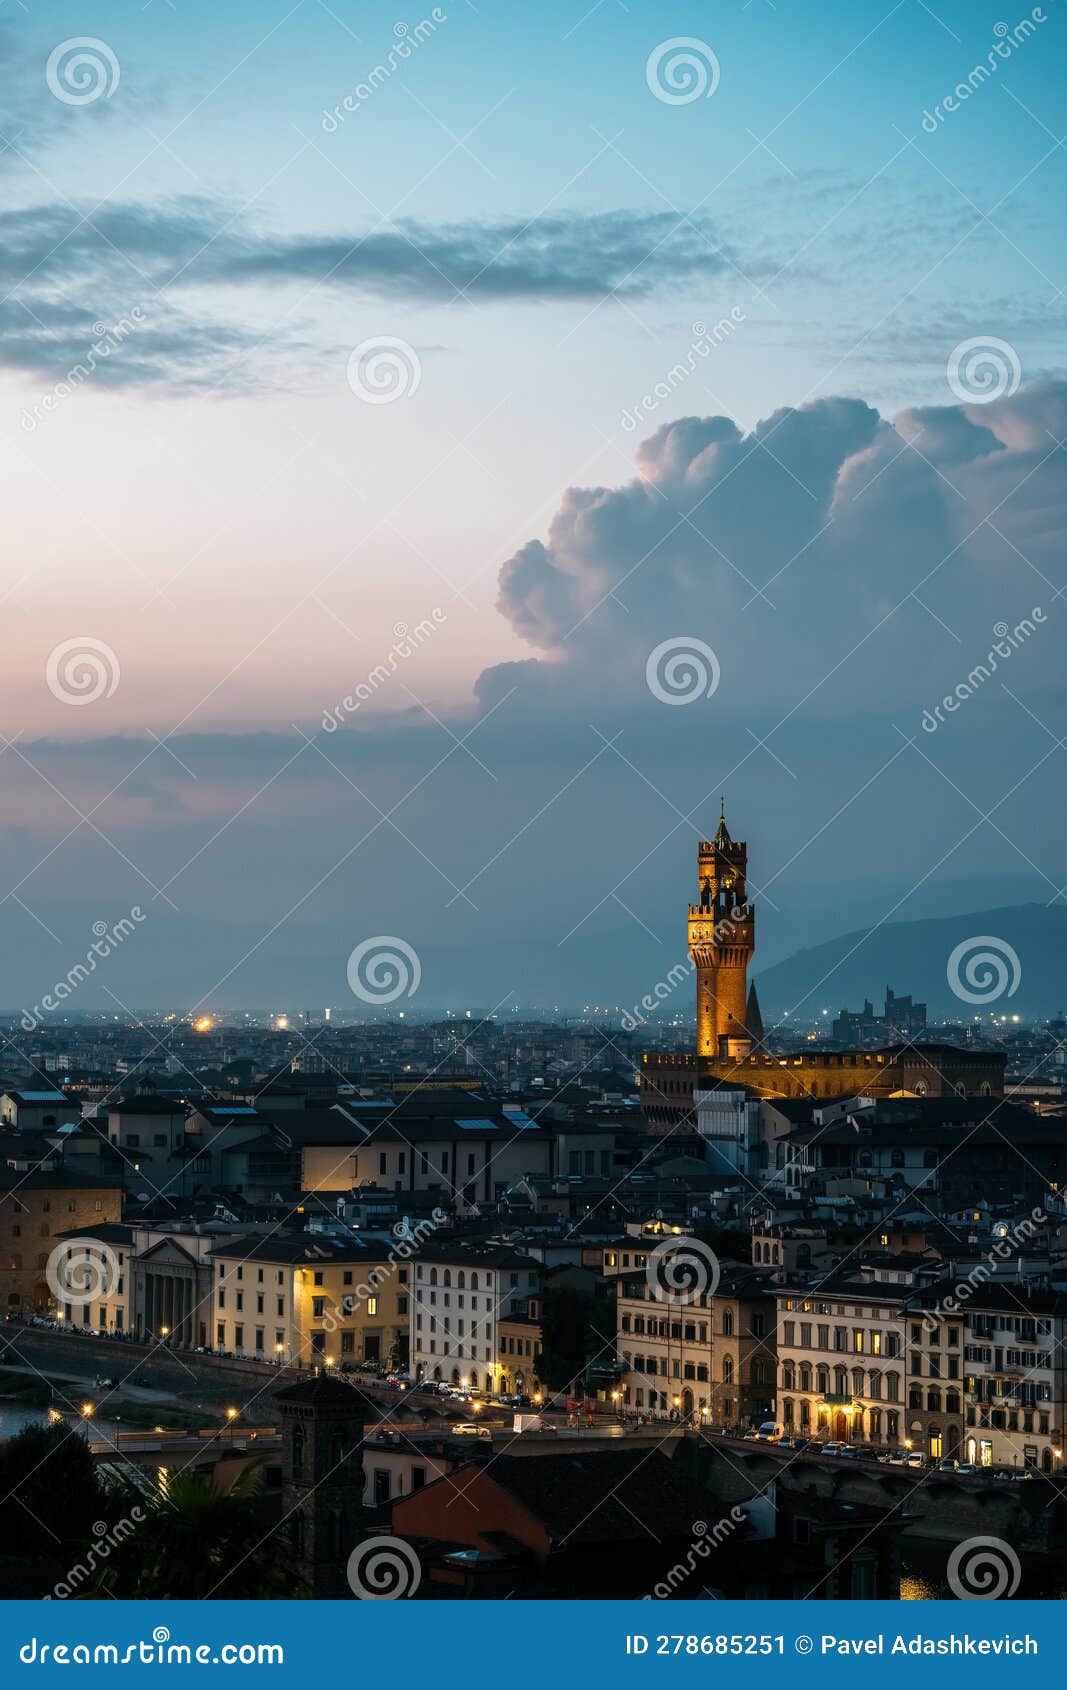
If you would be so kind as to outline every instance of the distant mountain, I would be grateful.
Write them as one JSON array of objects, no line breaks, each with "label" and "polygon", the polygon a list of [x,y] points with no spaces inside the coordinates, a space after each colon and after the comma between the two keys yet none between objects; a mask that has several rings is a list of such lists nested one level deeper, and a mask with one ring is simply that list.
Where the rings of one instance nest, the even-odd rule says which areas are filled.
[{"label": "distant mountain", "polygon": [[[860,1010],[866,997],[880,1013],[886,985],[928,1004],[931,1017],[967,1017],[990,1009],[1027,1016],[1051,1013],[1067,1004],[1067,905],[1026,904],[943,918],[894,923],[858,930],[796,953],[755,976],[765,1021],[791,1011],[808,1018],[827,1008],[833,1016],[841,1007]],[[954,977],[974,1002],[954,992],[949,983],[950,960]]]}]

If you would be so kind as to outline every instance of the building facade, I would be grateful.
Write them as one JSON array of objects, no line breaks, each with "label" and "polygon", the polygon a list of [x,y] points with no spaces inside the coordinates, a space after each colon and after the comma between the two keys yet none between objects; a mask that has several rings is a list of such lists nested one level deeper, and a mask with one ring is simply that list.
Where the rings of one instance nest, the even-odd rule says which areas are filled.
[{"label": "building facade", "polygon": [[907,1308],[912,1286],[864,1277],[827,1277],[809,1294],[794,1288],[778,1290],[778,1420],[785,1431],[816,1440],[896,1446],[903,1444],[907,1394],[905,1342]]},{"label": "building facade", "polygon": [[617,1346],[622,1372],[622,1406],[637,1411],[719,1426],[759,1423],[774,1415],[776,1343],[775,1325],[776,1307],[771,1273],[724,1262],[713,1293],[699,1293],[681,1304],[659,1298],[646,1275],[621,1275],[617,1284]]},{"label": "building facade", "polygon": [[512,1358],[500,1356],[501,1324],[514,1314],[522,1314],[540,1287],[541,1265],[532,1257],[511,1248],[426,1244],[412,1265],[410,1331],[410,1367],[416,1377],[461,1384],[475,1389],[498,1390],[501,1373],[514,1377],[514,1369],[505,1364]]}]

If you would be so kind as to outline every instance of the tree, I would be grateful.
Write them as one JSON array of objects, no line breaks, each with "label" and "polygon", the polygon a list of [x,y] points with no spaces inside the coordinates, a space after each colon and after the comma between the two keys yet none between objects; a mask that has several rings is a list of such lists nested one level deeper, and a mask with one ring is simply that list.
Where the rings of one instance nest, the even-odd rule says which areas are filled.
[{"label": "tree", "polygon": [[122,1544],[106,1575],[107,1594],[121,1598],[211,1599],[247,1599],[306,1595],[293,1571],[286,1532],[275,1502],[263,1491],[258,1463],[249,1463],[226,1490],[218,1489],[210,1473],[172,1473],[163,1490],[149,1500],[140,1499],[145,1516],[134,1534]]},{"label": "tree", "polygon": [[0,1575],[5,1596],[43,1596],[61,1579],[83,1549],[118,1512],[100,1484],[82,1427],[58,1420],[53,1424],[31,1425],[0,1445]]},{"label": "tree", "polygon": [[542,1334],[541,1351],[537,1366],[538,1379],[552,1392],[564,1391],[579,1379],[590,1359],[606,1365],[615,1359],[614,1304],[610,1310],[610,1317],[594,1295],[569,1285],[545,1289],[542,1301]]}]

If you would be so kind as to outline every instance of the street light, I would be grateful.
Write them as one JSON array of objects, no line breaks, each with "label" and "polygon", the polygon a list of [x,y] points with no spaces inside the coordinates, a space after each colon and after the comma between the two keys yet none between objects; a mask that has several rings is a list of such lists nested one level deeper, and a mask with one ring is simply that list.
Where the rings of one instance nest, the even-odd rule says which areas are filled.
[{"label": "street light", "polygon": [[88,1419],[92,1414],[94,1410],[94,1406],[91,1402],[86,1402],[81,1405],[81,1413],[84,1419]]},{"label": "street light", "polygon": [[229,1425],[231,1441],[231,1447],[233,1442],[234,1430],[235,1423],[238,1416],[238,1409],[229,1406],[226,1410],[226,1414]]}]

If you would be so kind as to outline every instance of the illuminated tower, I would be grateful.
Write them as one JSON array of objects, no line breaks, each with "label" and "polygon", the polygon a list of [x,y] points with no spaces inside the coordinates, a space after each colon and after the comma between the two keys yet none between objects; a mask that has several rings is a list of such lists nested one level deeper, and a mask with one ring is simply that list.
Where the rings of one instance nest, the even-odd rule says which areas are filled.
[{"label": "illuminated tower", "polygon": [[688,907],[688,945],[697,976],[697,1056],[717,1058],[742,1056],[750,1050],[753,1035],[747,1030],[747,968],[755,948],[753,906],[747,901],[747,845],[731,840],[723,812],[714,840],[698,843],[699,903]]}]

